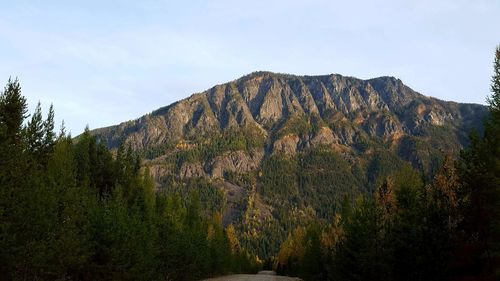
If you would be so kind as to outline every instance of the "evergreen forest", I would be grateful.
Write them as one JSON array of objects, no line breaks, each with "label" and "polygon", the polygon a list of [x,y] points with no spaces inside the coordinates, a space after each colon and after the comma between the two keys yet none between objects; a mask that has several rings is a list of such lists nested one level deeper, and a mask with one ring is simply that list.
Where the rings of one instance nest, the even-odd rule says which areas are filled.
[{"label": "evergreen forest", "polygon": [[[375,157],[377,164],[351,168],[339,155],[325,148],[307,150],[294,158],[273,155],[263,160],[259,191],[275,207],[272,211],[281,225],[267,224],[235,226],[223,223],[221,194],[203,179],[178,182],[173,178],[165,182],[166,188],[158,189],[147,165],[141,164],[147,156],[124,144],[112,151],[86,128],[84,133],[75,138],[65,132],[64,123],[56,130],[52,105],[44,117],[40,102],[32,114],[28,114],[28,102],[22,94],[19,80],[10,78],[0,96],[0,280],[194,280],[236,273],[254,273],[262,269],[272,269],[280,275],[297,276],[305,280],[500,280],[500,47],[496,48],[490,94],[487,99],[489,111],[481,129],[470,133],[468,146],[457,156],[447,155],[433,171],[425,174],[405,162],[397,162],[384,153]],[[262,144],[262,140],[242,132],[222,137],[211,147],[172,156],[176,164],[191,159],[209,158],[219,150],[249,149]],[[252,186],[253,177],[228,173],[224,177],[243,186]],[[294,211],[293,205],[298,202],[323,219]],[[247,238],[257,231],[261,240]],[[325,178],[338,180],[328,186]],[[361,183],[366,183],[366,188],[356,189]],[[294,124],[293,129],[300,131],[302,127]]]}]

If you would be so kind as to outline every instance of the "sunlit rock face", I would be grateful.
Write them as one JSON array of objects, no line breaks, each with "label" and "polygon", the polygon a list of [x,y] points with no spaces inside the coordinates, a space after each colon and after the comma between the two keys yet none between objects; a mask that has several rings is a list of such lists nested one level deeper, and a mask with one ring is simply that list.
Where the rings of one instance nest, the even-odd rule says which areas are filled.
[{"label": "sunlit rock face", "polygon": [[[353,157],[361,157],[372,143],[384,144],[398,152],[400,156],[416,165],[423,165],[414,150],[436,145],[429,141],[435,134],[448,141],[448,145],[443,145],[442,150],[456,150],[467,144],[467,134],[472,127],[480,127],[481,120],[487,111],[486,106],[448,102],[425,96],[413,90],[394,77],[382,77],[366,80],[334,74],[319,76],[299,76],[266,72],[256,72],[230,82],[219,85],[157,110],[140,118],[114,126],[98,129],[92,132],[111,149],[123,144],[137,151],[155,151],[154,172],[156,178],[161,178],[162,174],[176,174],[182,178],[200,177],[221,178],[228,172],[243,172],[256,171],[266,155],[283,154],[292,156],[303,150],[321,146],[348,153]],[[218,151],[216,155],[209,155],[190,163],[178,163],[168,166],[158,166],[162,159],[181,150],[199,149],[218,138],[231,136],[232,132],[244,132],[245,137],[262,139],[258,146]]]}]

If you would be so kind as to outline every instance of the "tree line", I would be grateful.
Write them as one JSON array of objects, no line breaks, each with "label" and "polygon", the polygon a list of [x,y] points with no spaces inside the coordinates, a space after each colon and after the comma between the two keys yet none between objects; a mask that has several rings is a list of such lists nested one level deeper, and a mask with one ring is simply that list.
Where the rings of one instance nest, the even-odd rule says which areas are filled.
[{"label": "tree line", "polygon": [[421,175],[407,165],[383,178],[374,192],[359,197],[354,203],[346,198],[340,211],[329,224],[313,223],[306,227],[298,227],[290,233],[273,262],[273,268],[282,274],[299,276],[307,280],[493,280],[500,280],[500,47],[496,47],[494,73],[491,86],[492,95],[487,99],[490,114],[484,121],[484,133],[480,135],[473,131],[470,136],[470,146],[462,151],[458,159],[447,158],[431,182],[424,184]]},{"label": "tree line", "polygon": [[19,80],[9,80],[0,97],[0,280],[193,280],[227,273],[256,271],[259,266],[258,261],[241,247],[232,226],[224,228],[221,222],[221,215],[217,212],[209,216],[202,211],[200,197],[195,190],[189,195],[190,201],[184,201],[179,194],[164,194],[155,191],[155,184],[147,169],[141,168],[139,157],[122,145],[114,154],[89,133],[88,129],[74,141],[66,132],[63,125],[59,133],[54,133],[54,111],[51,105],[45,120],[39,103],[31,116],[27,116],[27,100],[22,96]]},{"label": "tree line", "polygon": [[[368,173],[353,171],[344,160],[328,150],[311,151],[296,159],[273,157],[264,161],[258,191],[277,207],[274,211],[281,223],[261,222],[264,226],[243,225],[243,230],[222,226],[220,210],[223,203],[220,194],[203,180],[193,180],[185,185],[171,181],[164,190],[156,188],[147,168],[142,167],[140,156],[124,145],[112,153],[87,130],[75,140],[62,127],[59,133],[54,132],[54,111],[51,105],[44,120],[40,103],[30,117],[27,113],[27,104],[17,80],[9,80],[0,97],[0,280],[193,280],[230,273],[253,272],[262,266],[261,261],[248,251],[264,256],[276,248],[278,254],[267,262],[280,274],[299,276],[306,280],[499,280],[500,270],[500,48],[496,48],[491,94],[488,100],[490,114],[484,122],[484,133],[471,133],[469,147],[462,151],[458,159],[447,158],[430,181],[410,166],[395,164],[391,157],[382,155],[368,167]],[[259,143],[249,142],[249,137],[241,133],[228,136],[199,149],[195,154],[178,154],[177,162],[207,157],[223,149],[250,149]],[[257,242],[237,236],[239,231],[252,235],[255,229],[262,231]],[[376,188],[356,191],[352,182],[372,182]],[[292,211],[298,203],[309,206],[301,218]],[[312,219],[316,213],[323,219]]]}]

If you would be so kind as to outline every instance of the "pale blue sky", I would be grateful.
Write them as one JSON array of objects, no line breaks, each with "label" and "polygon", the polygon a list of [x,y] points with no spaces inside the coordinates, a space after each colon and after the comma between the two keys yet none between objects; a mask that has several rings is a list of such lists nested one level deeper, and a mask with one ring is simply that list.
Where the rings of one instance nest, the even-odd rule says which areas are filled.
[{"label": "pale blue sky", "polygon": [[199,1],[154,1],[150,0],[118,1],[70,1],[20,1],[2,1],[0,16],[0,81],[3,85],[10,76],[18,76],[32,109],[40,99],[45,109],[53,102],[58,120],[64,119],[69,130],[75,135],[81,132],[87,123],[92,128],[111,125],[134,118],[217,84],[232,80],[253,71],[260,70],[310,75],[336,73],[364,78],[388,75],[397,77],[414,89],[426,95],[463,102],[484,103],[489,90],[494,48],[500,41],[500,0],[411,0],[365,1],[279,0],[225,1],[221,0]]}]

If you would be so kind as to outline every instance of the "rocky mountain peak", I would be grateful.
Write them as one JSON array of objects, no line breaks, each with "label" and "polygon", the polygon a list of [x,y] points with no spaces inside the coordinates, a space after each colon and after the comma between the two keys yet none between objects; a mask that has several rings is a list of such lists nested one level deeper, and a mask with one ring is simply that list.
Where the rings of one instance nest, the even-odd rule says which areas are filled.
[{"label": "rocky mountain peak", "polygon": [[[442,101],[419,94],[394,77],[382,77],[366,80],[334,74],[315,76],[303,76],[265,72],[254,72],[233,81],[218,85],[133,120],[91,132],[113,149],[122,144],[131,147],[143,156],[142,165],[148,167],[157,184],[158,189],[168,192],[187,194],[190,188],[198,188],[206,204],[223,204],[223,223],[239,226],[256,225],[273,225],[281,220],[273,210],[286,207],[282,214],[293,214],[289,217],[305,219],[319,217],[331,220],[331,215],[346,195],[364,191],[373,191],[379,178],[404,165],[410,164],[424,175],[432,175],[445,154],[456,154],[467,142],[470,128],[481,128],[481,121],[487,110],[485,106]],[[286,226],[280,226],[282,233],[286,233]]]},{"label": "rocky mountain peak", "polygon": [[[348,153],[360,153],[367,144],[374,143],[387,144],[396,148],[435,132],[446,132],[453,143],[449,146],[459,147],[465,143],[469,128],[480,125],[480,120],[487,110],[484,106],[441,101],[419,94],[394,77],[385,76],[366,80],[335,74],[315,76],[303,76],[260,71],[251,73],[233,81],[215,86],[203,92],[198,93],[132,121],[125,122],[118,125],[95,130],[95,134],[112,148],[124,143],[139,151],[149,151],[169,147],[176,147],[180,143],[188,143],[196,147],[203,142],[211,142],[214,138],[240,136],[248,143],[259,143],[251,149],[263,150],[265,154],[282,153],[292,155],[301,150],[317,146],[328,146],[336,150]],[[183,167],[184,174],[210,174],[210,167],[219,167],[216,174],[220,175],[220,165],[212,163],[215,159],[206,159],[207,163],[200,163],[195,167]],[[258,167],[254,158],[238,155],[239,159],[253,159],[251,163],[240,163],[234,167]],[[414,156],[404,155],[419,165]],[[225,163],[231,161],[220,160]]]}]

